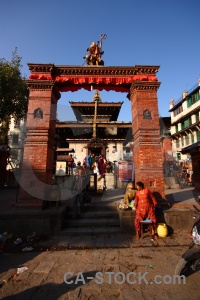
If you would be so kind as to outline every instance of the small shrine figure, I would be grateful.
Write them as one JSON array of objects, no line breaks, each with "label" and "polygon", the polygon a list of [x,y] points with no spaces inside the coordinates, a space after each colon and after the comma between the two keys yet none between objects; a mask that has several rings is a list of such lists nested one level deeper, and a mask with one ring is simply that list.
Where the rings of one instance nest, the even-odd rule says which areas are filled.
[{"label": "small shrine figure", "polygon": [[104,51],[102,51],[102,39],[104,39],[106,38],[106,34],[102,34],[100,37],[100,41],[99,41],[96,43],[93,41],[90,46],[90,47],[85,50],[90,53],[82,58],[86,59],[87,66],[88,65],[104,65],[104,61],[101,58],[101,57],[104,53]]},{"label": "small shrine figure", "polygon": [[38,109],[35,109],[34,114],[34,118],[44,119],[43,118],[43,112],[40,108],[36,108]]},{"label": "small shrine figure", "polygon": [[143,113],[144,120],[145,119],[152,119],[151,112],[149,110],[145,110]]}]

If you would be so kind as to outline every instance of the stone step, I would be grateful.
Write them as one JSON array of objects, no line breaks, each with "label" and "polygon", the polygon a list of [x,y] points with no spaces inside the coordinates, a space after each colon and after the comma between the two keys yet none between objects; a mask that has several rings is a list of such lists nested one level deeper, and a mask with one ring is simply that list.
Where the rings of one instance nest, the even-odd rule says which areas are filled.
[{"label": "stone step", "polygon": [[84,238],[84,235],[103,235],[107,234],[108,235],[119,234],[121,233],[120,228],[120,226],[118,226],[112,227],[109,226],[105,227],[79,227],[81,228],[73,227],[64,228],[60,231],[60,235],[63,236],[83,236]]},{"label": "stone step", "polygon": [[89,227],[93,228],[96,227],[100,227],[104,226],[105,227],[109,227],[120,226],[120,223],[119,218],[79,218],[75,219],[68,219],[64,221],[63,226],[64,228],[73,227],[77,228],[78,227]]},{"label": "stone step", "polygon": [[72,219],[73,213],[73,207],[69,206],[66,212],[65,219],[63,223],[63,227],[59,235],[72,236],[96,235],[113,234],[117,234],[121,233],[119,214],[115,206],[110,207],[103,205],[104,206],[94,205],[90,205],[85,207],[85,212],[80,215],[77,219]]},{"label": "stone step", "polygon": [[[58,249],[66,250],[67,249],[95,249],[116,248],[130,248],[132,237],[128,234],[120,234],[122,233],[116,234],[112,234],[104,233],[106,234],[97,235],[93,234],[87,235],[80,234],[80,235],[73,234],[72,236],[70,235],[60,235],[59,238]],[[50,249],[51,247],[52,246],[47,247]],[[145,242],[143,245],[145,246]]]},{"label": "stone step", "polygon": [[[94,206],[96,207],[85,207],[85,212],[81,214],[81,218],[89,219],[104,218],[114,218],[119,219],[119,214],[116,208],[106,208],[100,207]],[[72,217],[73,213],[73,209],[72,207],[68,207],[66,211],[66,214],[65,219]]]}]

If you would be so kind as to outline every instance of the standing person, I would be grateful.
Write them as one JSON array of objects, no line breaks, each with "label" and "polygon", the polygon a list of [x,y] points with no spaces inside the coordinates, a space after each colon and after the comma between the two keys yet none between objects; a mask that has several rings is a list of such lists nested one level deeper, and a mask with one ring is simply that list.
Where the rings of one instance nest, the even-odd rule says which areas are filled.
[{"label": "standing person", "polygon": [[68,166],[69,174],[72,174],[73,165],[74,161],[74,157],[73,159],[72,154],[70,154],[69,159],[67,163],[68,163]]},{"label": "standing person", "polygon": [[94,154],[93,152],[91,156],[92,158],[92,165],[95,163],[96,159]]},{"label": "standing person", "polygon": [[111,173],[112,171],[112,163],[108,160],[107,159],[106,167],[106,171],[107,173]]},{"label": "standing person", "polygon": [[84,173],[87,173],[87,167],[85,161],[83,161],[83,167]]},{"label": "standing person", "polygon": [[82,170],[84,173],[84,169],[82,165],[81,167],[81,163],[82,162],[78,161],[76,166],[73,170],[73,175],[77,175],[79,170]]},{"label": "standing person", "polygon": [[104,175],[106,172],[106,162],[103,155],[100,155],[98,161],[100,175]]},{"label": "standing person", "polygon": [[84,190],[86,186],[85,185],[85,178],[84,174],[83,169],[78,169],[77,175],[74,176],[74,180],[72,182],[71,188],[73,195],[74,193],[73,210],[73,218],[77,218],[78,216],[78,203],[79,201],[80,209],[80,213],[83,212],[84,212]]},{"label": "standing person", "polygon": [[93,173],[99,175],[100,173],[99,174],[99,169],[98,158],[96,158],[94,163],[92,165]]},{"label": "standing person", "polygon": [[141,234],[141,230],[140,221],[147,219],[151,219],[152,223],[151,227],[152,231],[151,232],[152,238],[157,238],[156,234],[155,236],[156,223],[155,208],[157,204],[157,202],[155,198],[149,189],[145,188],[143,183],[139,181],[139,182],[136,183],[136,188],[137,190],[135,198],[134,206],[136,210],[135,226],[136,230],[136,238],[139,239]]},{"label": "standing person", "polygon": [[184,169],[179,175],[179,183],[181,190],[183,188],[187,181],[186,175],[186,171]]},{"label": "standing person", "polygon": [[86,165],[89,170],[91,170],[92,164],[92,158],[90,152],[86,157]]}]

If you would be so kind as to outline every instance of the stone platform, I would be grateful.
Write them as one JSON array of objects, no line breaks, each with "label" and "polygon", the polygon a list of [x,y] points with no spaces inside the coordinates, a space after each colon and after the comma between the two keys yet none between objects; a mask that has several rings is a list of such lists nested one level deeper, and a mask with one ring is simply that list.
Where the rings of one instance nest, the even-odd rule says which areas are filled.
[{"label": "stone platform", "polygon": [[[65,188],[61,189],[61,206],[59,207],[51,206],[45,210],[31,209],[16,209],[18,190],[15,188],[0,189],[0,224],[1,232],[11,232],[15,234],[26,234],[36,232],[39,234],[54,235],[60,235],[65,221],[67,211],[72,205],[71,195],[69,193]],[[193,189],[195,188],[186,186],[182,189],[165,189],[166,200],[170,203],[170,206],[158,207],[157,214],[158,222],[162,222],[166,223],[170,232],[184,229],[185,230],[190,230],[194,221],[193,219],[194,211],[193,204],[200,208],[199,201],[200,192]],[[102,207],[113,210],[116,214],[117,210],[119,214],[121,233],[133,235],[135,231],[133,222],[135,214],[135,212],[131,210],[125,211],[119,211],[118,206],[123,198],[124,193],[124,189],[112,189],[104,191],[102,194],[96,195],[92,195],[92,204],[87,204],[88,208],[98,211]]]}]

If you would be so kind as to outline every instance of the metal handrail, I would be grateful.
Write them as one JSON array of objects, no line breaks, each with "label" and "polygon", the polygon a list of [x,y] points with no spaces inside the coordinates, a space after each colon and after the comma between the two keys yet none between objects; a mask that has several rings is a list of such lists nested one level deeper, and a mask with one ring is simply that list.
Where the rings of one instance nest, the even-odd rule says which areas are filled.
[{"label": "metal handrail", "polygon": [[181,97],[174,102],[174,105],[176,105],[184,99],[193,91],[200,85],[198,83],[194,85],[191,89],[187,91],[188,93],[186,97],[184,98]]}]

